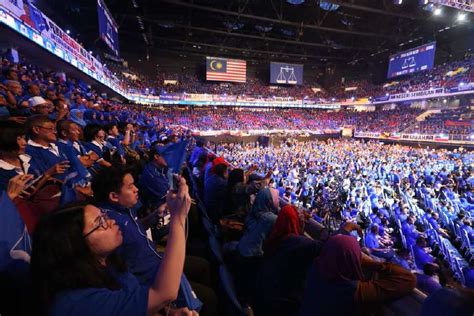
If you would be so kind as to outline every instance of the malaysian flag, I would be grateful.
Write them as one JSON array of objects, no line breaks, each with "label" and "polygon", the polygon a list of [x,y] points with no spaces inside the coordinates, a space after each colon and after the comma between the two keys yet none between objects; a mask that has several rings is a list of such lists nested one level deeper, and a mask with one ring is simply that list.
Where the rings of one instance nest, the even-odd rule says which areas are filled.
[{"label": "malaysian flag", "polygon": [[217,81],[222,81],[239,82],[246,83],[246,61],[240,60],[222,58],[206,57],[206,80]]}]

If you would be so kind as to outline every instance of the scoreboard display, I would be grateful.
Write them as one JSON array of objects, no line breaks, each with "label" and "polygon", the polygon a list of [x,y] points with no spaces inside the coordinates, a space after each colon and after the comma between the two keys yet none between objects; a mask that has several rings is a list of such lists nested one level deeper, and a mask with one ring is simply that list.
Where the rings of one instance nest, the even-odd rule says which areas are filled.
[{"label": "scoreboard display", "polygon": [[431,42],[431,43],[424,45],[402,52],[389,56],[389,65],[388,69],[387,78],[391,78],[399,76],[413,73],[426,70],[432,69],[434,64],[435,51],[436,47],[436,42]]}]

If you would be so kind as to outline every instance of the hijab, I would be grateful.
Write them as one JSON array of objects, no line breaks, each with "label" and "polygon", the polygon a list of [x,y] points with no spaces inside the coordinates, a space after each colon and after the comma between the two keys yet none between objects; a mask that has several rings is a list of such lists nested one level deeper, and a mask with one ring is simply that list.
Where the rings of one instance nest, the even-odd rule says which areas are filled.
[{"label": "hijab", "polygon": [[283,241],[292,235],[301,235],[301,229],[299,221],[299,216],[297,210],[294,206],[290,205],[285,205],[280,211],[270,234],[265,244],[264,251],[266,255],[271,255],[276,252],[279,245]]},{"label": "hijab", "polygon": [[261,214],[269,212],[273,212],[277,210],[276,203],[274,202],[278,202],[278,191],[274,189],[270,188],[265,188],[260,190],[257,194],[253,205],[249,213],[249,218],[259,218]]},{"label": "hijab", "polygon": [[356,239],[352,236],[340,235],[336,235],[329,239],[324,246],[319,257],[315,261],[316,270],[321,277],[322,278],[332,282],[341,282],[357,280],[363,280],[363,275],[361,265],[361,249]]},{"label": "hijab", "polygon": [[74,109],[70,111],[70,120],[79,125],[83,128],[87,125],[85,121],[82,119],[84,110]]}]

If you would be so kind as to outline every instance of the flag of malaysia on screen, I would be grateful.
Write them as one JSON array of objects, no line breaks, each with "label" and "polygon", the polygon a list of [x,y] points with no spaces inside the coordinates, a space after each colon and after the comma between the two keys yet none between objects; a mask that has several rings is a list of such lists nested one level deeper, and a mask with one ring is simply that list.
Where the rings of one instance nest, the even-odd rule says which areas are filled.
[{"label": "flag of malaysia on screen", "polygon": [[206,80],[215,81],[243,82],[242,83],[246,82],[246,61],[240,60],[222,58],[206,57]]}]

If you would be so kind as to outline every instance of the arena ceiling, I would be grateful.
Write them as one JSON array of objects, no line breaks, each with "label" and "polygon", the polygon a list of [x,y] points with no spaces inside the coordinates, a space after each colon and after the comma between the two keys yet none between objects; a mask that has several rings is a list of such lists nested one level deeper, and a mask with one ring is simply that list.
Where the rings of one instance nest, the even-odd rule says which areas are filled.
[{"label": "arena ceiling", "polygon": [[[328,2],[315,0],[125,0],[105,0],[119,26],[121,56],[133,60],[147,60],[162,56],[202,60],[204,56],[219,56],[245,59],[253,63],[273,61],[295,62],[310,65],[340,64],[357,65],[386,61],[390,53],[413,47],[434,40],[438,41],[437,53],[448,56],[457,48],[451,44],[455,39],[472,38],[474,17],[471,13],[466,23],[456,22],[455,16],[459,11],[445,7],[442,16],[435,16],[420,5],[421,0],[403,0],[401,5],[394,4],[395,0],[332,0]],[[87,23],[89,19],[96,22],[96,0],[48,1],[37,0],[38,4],[49,7],[48,14],[55,14],[52,18],[79,34],[82,42],[93,49],[98,40],[97,23]],[[300,4],[292,4],[288,2],[303,2]]]}]

